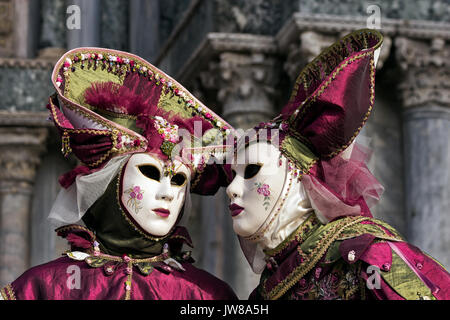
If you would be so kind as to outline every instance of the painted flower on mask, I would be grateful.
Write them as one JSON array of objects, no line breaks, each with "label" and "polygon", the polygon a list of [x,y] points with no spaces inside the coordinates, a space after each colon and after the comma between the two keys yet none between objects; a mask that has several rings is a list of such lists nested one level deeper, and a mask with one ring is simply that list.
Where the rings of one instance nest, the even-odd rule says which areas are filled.
[{"label": "painted flower on mask", "polygon": [[270,190],[270,186],[266,184],[259,183],[255,183],[255,184],[257,187],[257,193],[262,195],[264,196],[264,200],[263,205],[265,208],[267,211],[270,204],[270,197],[271,193]]},{"label": "painted flower on mask", "polygon": [[127,205],[131,206],[135,211],[136,215],[142,207],[140,206],[144,191],[139,186],[135,186],[123,191],[130,196],[127,202]]}]

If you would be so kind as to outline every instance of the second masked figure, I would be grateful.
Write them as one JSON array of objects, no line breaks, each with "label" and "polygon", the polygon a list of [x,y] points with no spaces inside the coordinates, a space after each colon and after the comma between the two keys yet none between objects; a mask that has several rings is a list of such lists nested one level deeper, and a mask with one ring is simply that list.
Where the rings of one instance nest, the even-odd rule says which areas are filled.
[{"label": "second masked figure", "polygon": [[368,118],[374,103],[375,66],[382,42],[382,34],[373,30],[358,30],[346,36],[328,48],[304,68],[297,80],[290,100],[280,115],[273,120],[256,126],[253,131],[239,139],[233,165],[234,179],[227,189],[234,231],[238,234],[242,249],[255,273],[262,273],[259,285],[250,295],[251,299],[436,299],[450,299],[450,275],[439,263],[406,241],[389,225],[372,217],[370,209],[379,199],[383,189],[367,168],[368,151],[353,142]]}]

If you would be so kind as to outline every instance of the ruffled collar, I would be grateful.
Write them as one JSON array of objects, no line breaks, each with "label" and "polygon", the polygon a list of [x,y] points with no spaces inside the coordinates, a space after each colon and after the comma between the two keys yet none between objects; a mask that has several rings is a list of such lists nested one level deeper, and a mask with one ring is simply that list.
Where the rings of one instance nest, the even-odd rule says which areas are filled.
[{"label": "ruffled collar", "polygon": [[190,251],[180,251],[184,243],[192,246],[190,237],[187,231],[184,227],[176,227],[172,233],[168,236],[161,252],[152,256],[141,258],[131,254],[113,255],[106,253],[100,249],[100,245],[96,239],[96,235],[89,229],[80,225],[72,224],[56,229],[57,234],[68,241],[71,247],[65,254],[72,259],[80,261],[85,261],[90,267],[97,268],[103,267],[105,274],[110,275],[114,273],[118,266],[122,264],[127,264],[130,271],[132,266],[136,266],[143,275],[148,275],[156,268],[169,274],[174,268],[178,270],[184,270],[181,264],[183,262],[193,262]]}]

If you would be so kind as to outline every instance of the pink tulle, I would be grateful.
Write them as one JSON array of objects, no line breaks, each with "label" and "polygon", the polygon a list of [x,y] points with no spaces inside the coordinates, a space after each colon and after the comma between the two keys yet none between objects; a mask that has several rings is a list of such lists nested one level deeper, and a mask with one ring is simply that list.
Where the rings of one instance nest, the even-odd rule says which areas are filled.
[{"label": "pink tulle", "polygon": [[321,215],[330,221],[342,216],[372,216],[369,208],[375,205],[379,200],[384,188],[372,174],[367,167],[366,164],[370,157],[370,150],[360,145],[355,144],[348,159],[343,153],[327,161],[323,160],[319,161],[312,169],[310,174],[303,176],[302,181],[314,209],[319,211]]}]

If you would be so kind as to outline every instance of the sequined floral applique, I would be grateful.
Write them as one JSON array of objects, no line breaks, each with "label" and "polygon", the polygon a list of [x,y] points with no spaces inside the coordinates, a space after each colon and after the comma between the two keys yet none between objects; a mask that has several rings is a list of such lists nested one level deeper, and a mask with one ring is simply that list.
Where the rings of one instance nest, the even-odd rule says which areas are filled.
[{"label": "sequined floral applique", "polygon": [[257,187],[257,193],[262,195],[264,196],[264,200],[263,205],[265,208],[267,211],[270,204],[270,197],[271,193],[270,190],[270,186],[266,184],[259,183],[255,183],[255,184]]},{"label": "sequined floral applique", "polygon": [[136,215],[142,207],[140,205],[142,198],[143,200],[143,195],[144,191],[139,186],[135,186],[133,187],[128,189],[124,191],[124,192],[128,194],[130,198],[128,199],[127,204],[127,205],[132,207],[135,211]]}]

